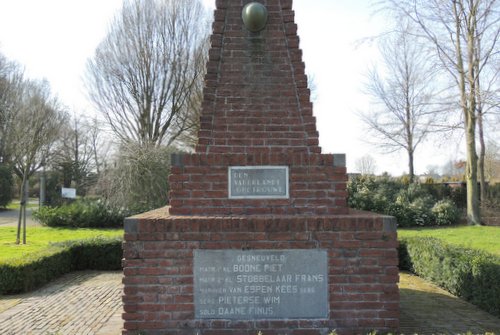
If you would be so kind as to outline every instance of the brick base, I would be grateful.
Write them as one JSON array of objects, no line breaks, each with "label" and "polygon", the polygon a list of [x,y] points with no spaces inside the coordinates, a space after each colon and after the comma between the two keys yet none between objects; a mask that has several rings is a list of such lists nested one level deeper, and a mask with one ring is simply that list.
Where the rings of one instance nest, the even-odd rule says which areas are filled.
[{"label": "brick base", "polygon": [[[340,333],[351,334],[372,330],[397,331],[399,324],[398,258],[395,220],[390,217],[352,211],[347,215],[315,216],[299,216],[185,217],[168,215],[168,207],[126,219],[125,226],[124,259],[124,334],[135,334],[141,332],[149,334],[256,334],[260,329],[265,335],[278,334],[326,334],[335,329]],[[328,250],[329,296],[329,319],[313,320],[254,320],[250,321],[210,320],[194,320],[193,273],[193,251],[197,249],[257,249],[317,249]]]}]

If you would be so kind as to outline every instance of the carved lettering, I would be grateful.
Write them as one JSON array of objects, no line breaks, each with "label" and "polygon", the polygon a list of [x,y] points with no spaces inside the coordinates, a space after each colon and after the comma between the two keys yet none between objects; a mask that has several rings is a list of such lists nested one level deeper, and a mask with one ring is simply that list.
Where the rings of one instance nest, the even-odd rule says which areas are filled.
[{"label": "carved lettering", "polygon": [[229,167],[229,177],[228,184],[229,198],[288,198],[289,194],[288,189],[288,167],[284,166],[253,166],[249,167]]},{"label": "carved lettering", "polygon": [[296,318],[300,317],[317,318],[325,317],[328,313],[328,303],[327,262],[326,251],[318,250],[257,250],[249,251],[227,250],[196,250],[194,268],[195,312],[197,318],[257,319],[262,318]]}]

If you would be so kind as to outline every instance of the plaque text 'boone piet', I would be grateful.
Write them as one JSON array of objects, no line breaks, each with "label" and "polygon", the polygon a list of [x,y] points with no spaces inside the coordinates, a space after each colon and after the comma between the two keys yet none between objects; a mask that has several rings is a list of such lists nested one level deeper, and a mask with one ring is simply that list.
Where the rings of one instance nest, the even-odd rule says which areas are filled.
[{"label": "plaque text 'boone piet'", "polygon": [[327,254],[325,250],[195,250],[194,255],[194,282],[195,312],[196,318],[231,319],[319,318],[326,318],[328,314],[328,293]]}]

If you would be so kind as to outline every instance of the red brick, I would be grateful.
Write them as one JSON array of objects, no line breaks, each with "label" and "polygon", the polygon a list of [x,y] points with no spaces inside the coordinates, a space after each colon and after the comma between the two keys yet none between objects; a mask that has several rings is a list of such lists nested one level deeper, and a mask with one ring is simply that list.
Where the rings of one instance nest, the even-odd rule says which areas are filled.
[{"label": "red brick", "polygon": [[125,320],[126,324],[128,321],[139,320],[143,320],[143,314],[141,313],[129,313],[125,312],[127,313],[122,313],[122,319]]},{"label": "red brick", "polygon": [[[263,41],[263,58],[248,57],[247,51],[254,35],[241,28],[241,1],[217,0],[211,50],[209,56],[196,153],[184,156],[181,165],[171,169],[170,216],[147,214],[140,222],[137,234],[126,233],[124,246],[125,286],[124,307],[131,320],[134,316],[142,319],[125,321],[126,331],[149,330],[153,333],[191,334],[194,328],[205,334],[256,334],[255,329],[265,329],[265,334],[320,334],[336,328],[340,334],[360,333],[365,324],[393,330],[397,329],[398,305],[396,235],[392,234],[381,235],[382,220],[375,216],[332,216],[347,214],[346,167],[333,167],[333,155],[322,155],[305,72],[291,0],[265,0],[270,15],[267,27],[260,35]],[[194,320],[193,289],[193,250],[200,249],[310,249],[323,248],[328,250],[331,319],[308,321],[214,321]],[[290,200],[239,200],[227,199],[227,166],[284,165],[290,167]],[[252,76],[242,73],[251,68]],[[265,80],[269,73],[275,80]]]},{"label": "red brick", "polygon": [[293,330],[291,334],[296,335],[318,335],[322,334],[322,331],[317,329],[295,329],[297,330]]},{"label": "red brick", "polygon": [[[135,330],[139,329],[139,323],[135,321],[125,321],[124,324],[124,328],[127,330]],[[126,319],[125,318],[125,314],[122,314],[122,318]]]}]

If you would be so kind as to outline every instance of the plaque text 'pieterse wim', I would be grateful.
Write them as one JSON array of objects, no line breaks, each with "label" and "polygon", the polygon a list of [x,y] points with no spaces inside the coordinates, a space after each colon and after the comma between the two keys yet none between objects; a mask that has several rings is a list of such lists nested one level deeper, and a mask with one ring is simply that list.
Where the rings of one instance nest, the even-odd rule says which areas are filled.
[{"label": "plaque text 'pieterse wim'", "polygon": [[229,250],[196,250],[194,256],[194,278],[195,312],[196,318],[231,319],[239,320],[252,319],[307,318],[326,318],[328,314],[328,290],[327,257],[326,250],[253,250],[249,251]]}]

